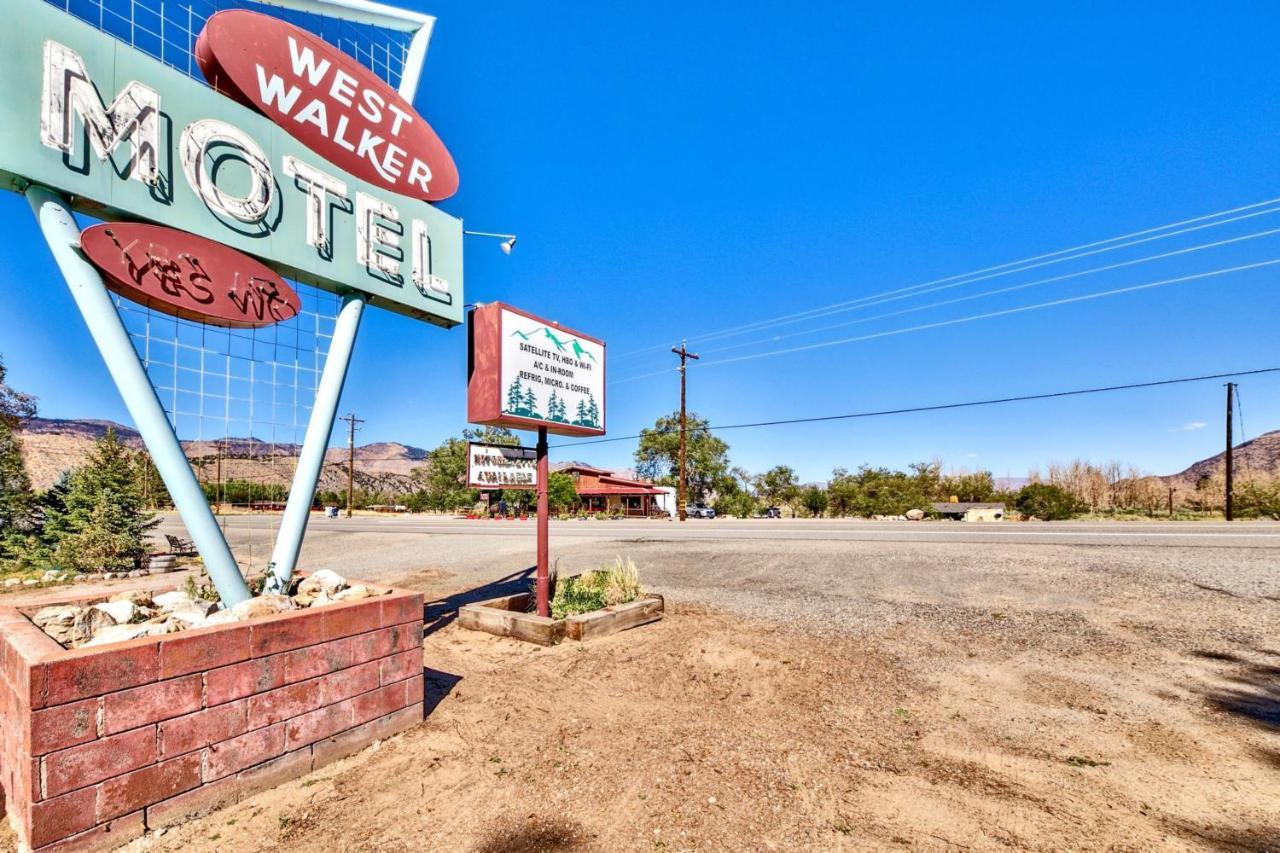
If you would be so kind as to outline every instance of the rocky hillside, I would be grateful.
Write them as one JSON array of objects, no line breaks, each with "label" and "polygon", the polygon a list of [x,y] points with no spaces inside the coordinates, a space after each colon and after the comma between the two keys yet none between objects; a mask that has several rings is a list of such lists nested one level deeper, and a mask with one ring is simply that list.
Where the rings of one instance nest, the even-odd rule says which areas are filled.
[{"label": "rocky hillside", "polygon": [[[1280,476],[1280,431],[1273,431],[1261,435],[1234,448],[1233,456],[1235,468],[1239,472],[1246,471]],[[1225,451],[1211,457],[1195,462],[1183,471],[1162,478],[1171,483],[1185,483],[1191,487],[1204,476],[1211,476],[1222,471],[1225,464]]]},{"label": "rocky hillside", "polygon": [[[45,489],[56,482],[61,473],[81,465],[90,451],[95,440],[113,426],[127,445],[141,449],[143,444],[136,430],[108,421],[33,418],[24,423],[22,433],[24,456],[28,472],[36,489]],[[224,480],[239,479],[257,483],[289,485],[292,477],[299,449],[297,445],[275,445],[250,437],[208,441],[184,441],[184,449],[196,467],[202,481],[215,478],[220,444],[222,448],[222,476]],[[355,448],[355,481],[357,487],[400,494],[412,490],[410,471],[424,464],[427,454],[423,449],[396,443],[374,443]],[[343,491],[346,487],[348,450],[344,448],[329,448],[318,488],[322,490]]]}]

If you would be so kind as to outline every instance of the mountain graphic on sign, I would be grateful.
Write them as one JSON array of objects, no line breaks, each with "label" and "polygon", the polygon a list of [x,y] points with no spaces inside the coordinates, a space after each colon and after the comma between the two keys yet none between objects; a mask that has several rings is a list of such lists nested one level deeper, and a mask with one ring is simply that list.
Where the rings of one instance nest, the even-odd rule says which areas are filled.
[{"label": "mountain graphic on sign", "polygon": [[572,337],[560,338],[549,326],[541,326],[528,331],[514,330],[511,337],[516,337],[529,342],[540,335],[546,339],[560,352],[566,352],[566,347],[571,347],[575,357],[580,359],[584,357],[596,362],[594,355],[585,348],[579,339]]}]

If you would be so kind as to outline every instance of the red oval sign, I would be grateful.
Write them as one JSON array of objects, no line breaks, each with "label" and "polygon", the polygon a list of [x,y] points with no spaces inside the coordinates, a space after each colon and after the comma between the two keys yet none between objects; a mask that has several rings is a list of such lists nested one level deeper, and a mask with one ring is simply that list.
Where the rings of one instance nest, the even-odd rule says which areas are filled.
[{"label": "red oval sign", "polygon": [[81,248],[90,261],[104,274],[106,287],[122,296],[166,314],[223,327],[250,328],[266,326],[295,317],[301,308],[299,296],[282,278],[258,261],[231,248],[199,236],[160,226],[136,223],[110,223],[93,226],[82,233]]},{"label": "red oval sign", "polygon": [[313,151],[352,174],[399,194],[437,202],[455,194],[460,180],[452,157],[431,127],[402,96],[356,60],[308,32],[269,16],[245,10],[224,10],[209,18],[196,43],[195,54],[203,73],[214,89],[267,116]]}]

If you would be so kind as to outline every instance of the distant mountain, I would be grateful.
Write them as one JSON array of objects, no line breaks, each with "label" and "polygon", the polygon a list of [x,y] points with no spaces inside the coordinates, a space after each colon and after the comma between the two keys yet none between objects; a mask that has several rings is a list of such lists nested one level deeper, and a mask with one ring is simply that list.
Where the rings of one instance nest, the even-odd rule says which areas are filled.
[{"label": "distant mountain", "polygon": [[[28,473],[37,489],[45,489],[54,484],[63,472],[82,465],[96,440],[113,427],[128,446],[140,449],[144,446],[137,430],[109,421],[84,419],[75,420],[32,418],[24,422],[22,429],[24,457]],[[255,437],[230,437],[221,439],[182,442],[202,482],[215,477],[220,456],[223,480],[238,479],[265,484],[287,484],[291,481],[300,447],[295,444],[274,444]],[[355,450],[355,481],[358,488],[384,490],[396,494],[412,491],[411,470],[426,463],[427,451],[403,444],[382,442],[359,446]],[[346,487],[348,451],[346,447],[332,447],[327,451],[318,489],[342,492]]]},{"label": "distant mountain", "polygon": [[[1234,447],[1233,452],[1233,460],[1236,471],[1280,475],[1280,431],[1271,431]],[[1184,483],[1191,487],[1203,477],[1220,473],[1225,467],[1225,451],[1194,463],[1181,472],[1163,477],[1165,481],[1172,483]]]}]

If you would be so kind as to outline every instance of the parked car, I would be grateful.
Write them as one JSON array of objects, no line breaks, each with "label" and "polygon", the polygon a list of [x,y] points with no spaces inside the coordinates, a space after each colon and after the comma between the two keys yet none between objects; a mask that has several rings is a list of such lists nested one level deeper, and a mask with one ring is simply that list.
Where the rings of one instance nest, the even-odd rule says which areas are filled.
[{"label": "parked car", "polygon": [[716,517],[715,510],[703,503],[687,504],[686,511],[687,516],[691,518],[701,518],[712,519]]},{"label": "parked car", "polygon": [[767,518],[782,518],[782,512],[780,508],[775,506],[770,506],[761,511],[758,517]]}]

